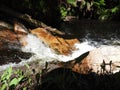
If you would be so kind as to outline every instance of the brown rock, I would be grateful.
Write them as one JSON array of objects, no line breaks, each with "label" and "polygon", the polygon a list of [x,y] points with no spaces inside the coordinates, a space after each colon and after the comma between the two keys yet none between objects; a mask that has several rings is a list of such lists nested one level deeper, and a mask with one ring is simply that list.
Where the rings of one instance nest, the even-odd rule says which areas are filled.
[{"label": "brown rock", "polygon": [[75,66],[71,67],[73,71],[80,72],[78,73],[82,73],[86,74],[84,73],[94,72],[99,74],[110,73],[114,73],[120,71],[120,47],[110,46],[107,46],[103,47],[97,48],[91,51],[90,51],[89,55],[82,60],[82,61],[75,64],[73,65]]},{"label": "brown rock", "polygon": [[13,32],[9,30],[0,30],[0,50],[3,49],[7,49],[16,48],[20,48],[20,44],[18,40],[17,35]]},{"label": "brown rock", "polygon": [[[26,40],[23,38],[27,36],[27,33],[23,30],[25,29],[19,28],[17,28],[17,29],[13,31],[14,30],[6,30],[4,29],[0,30],[0,65],[9,63],[10,62],[15,62],[17,63],[21,61],[20,57],[21,58],[27,59],[32,56],[31,55],[30,53],[25,53],[21,51],[21,47],[25,45],[26,45]],[[21,27],[19,26],[17,25],[17,27]]]},{"label": "brown rock", "polygon": [[14,32],[16,32],[18,34],[28,34],[28,30],[27,29],[23,24],[16,22],[14,25]]},{"label": "brown rock", "polygon": [[39,40],[42,40],[45,44],[49,45],[49,47],[53,49],[59,53],[62,54],[66,55],[71,53],[72,50],[75,50],[74,44],[77,43],[78,43],[80,42],[76,39],[69,39],[71,40],[67,39],[64,39],[60,37],[52,35],[52,34],[43,28],[38,28],[31,31],[31,33],[35,35],[39,38],[41,39]]},{"label": "brown rock", "polygon": [[28,43],[24,40],[24,36],[25,38],[28,33],[27,30],[24,26],[25,25],[23,25],[19,23],[15,23],[14,27],[14,31],[9,29],[10,30],[6,30],[4,29],[0,30],[0,50],[3,49],[16,49],[14,48],[18,49],[22,48],[20,47],[25,45]]},{"label": "brown rock", "polygon": [[[27,36],[29,32],[27,31],[25,27],[20,24],[15,23],[14,30],[0,30],[0,62],[1,60],[0,64],[5,64],[4,60],[5,62],[5,59],[7,63],[12,62],[14,62],[14,60],[18,59],[17,61],[19,62],[20,61],[19,57],[21,57],[25,58],[24,55],[25,53],[21,51],[21,47],[22,47],[27,45],[26,36]],[[51,48],[56,51],[56,53],[67,55],[71,53],[71,51],[75,50],[76,48],[74,46],[75,43],[79,43],[80,42],[76,39],[66,39],[56,36],[55,36],[50,32],[43,28],[38,28],[33,30],[29,33],[36,35],[37,37]],[[29,56],[26,58],[29,58],[30,55],[26,55]],[[2,52],[4,51],[5,53]],[[15,53],[16,52],[18,53]]]},{"label": "brown rock", "polygon": [[83,74],[87,74],[93,72],[99,74],[106,74],[115,73],[120,71],[120,46],[102,46],[104,47],[100,47],[93,50],[88,53],[86,53],[82,55],[74,60],[66,62],[59,62],[56,64],[60,67],[69,68],[76,72]]},{"label": "brown rock", "polygon": [[27,40],[26,42],[25,38],[28,34],[29,33],[27,29],[23,24],[16,22],[14,25],[14,31],[17,36],[18,39],[21,45],[22,46],[26,46],[27,44]]}]

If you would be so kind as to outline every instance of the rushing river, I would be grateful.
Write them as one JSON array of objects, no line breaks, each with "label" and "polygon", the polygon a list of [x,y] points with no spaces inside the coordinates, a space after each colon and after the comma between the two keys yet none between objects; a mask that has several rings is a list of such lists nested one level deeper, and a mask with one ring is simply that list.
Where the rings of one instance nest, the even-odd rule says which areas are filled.
[{"label": "rushing river", "polygon": [[118,49],[119,49],[117,53],[119,54],[120,46],[120,29],[119,27],[120,23],[116,22],[106,22],[90,21],[86,21],[82,22],[78,21],[75,21],[71,22],[66,22],[62,24],[60,30],[63,30],[64,32],[76,35],[79,40],[82,43],[78,44],[76,42],[75,47],[78,49],[74,51],[69,55],[67,56],[63,55],[59,55],[57,54],[40,40],[36,37],[34,35],[28,34],[28,36],[24,39],[26,39],[28,44],[24,47],[21,48],[22,51],[25,52],[33,53],[32,57],[26,60],[26,59],[21,58],[22,61],[21,62],[17,64],[15,63],[11,63],[1,66],[0,65],[0,70],[6,69],[7,67],[12,66],[24,65],[26,62],[30,62],[33,61],[38,60],[42,63],[48,62],[51,61],[62,61],[64,62],[72,60],[78,57],[84,53],[88,51],[90,51],[96,48],[98,48],[102,46],[111,46],[114,50],[114,47]]}]

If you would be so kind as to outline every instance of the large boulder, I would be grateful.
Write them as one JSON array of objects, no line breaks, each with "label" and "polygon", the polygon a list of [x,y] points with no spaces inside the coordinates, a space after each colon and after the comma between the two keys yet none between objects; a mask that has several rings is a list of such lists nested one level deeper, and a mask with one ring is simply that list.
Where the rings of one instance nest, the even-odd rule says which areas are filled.
[{"label": "large boulder", "polygon": [[59,53],[60,54],[66,55],[70,54],[73,50],[75,50],[74,44],[77,43],[79,43],[79,40],[77,39],[66,39],[56,36],[52,35],[50,32],[43,28],[38,28],[31,30],[31,33],[35,35],[46,44],[52,49]]},{"label": "large boulder", "polygon": [[87,56],[82,60],[79,62],[74,64],[71,68],[75,71],[81,73],[85,73],[94,72],[99,74],[104,73],[114,73],[119,71],[120,69],[120,46],[103,46],[99,48],[97,48],[89,52],[88,56]]}]

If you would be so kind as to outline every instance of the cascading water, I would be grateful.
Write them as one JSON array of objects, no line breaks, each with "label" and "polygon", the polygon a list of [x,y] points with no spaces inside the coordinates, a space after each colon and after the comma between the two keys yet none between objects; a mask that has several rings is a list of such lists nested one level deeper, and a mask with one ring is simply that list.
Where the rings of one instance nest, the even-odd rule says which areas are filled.
[{"label": "cascading water", "polygon": [[[118,58],[119,58],[120,52],[119,53],[120,49],[120,42],[118,34],[119,32],[117,33],[113,31],[114,32],[104,32],[104,30],[100,32],[98,32],[93,29],[94,30],[84,29],[84,31],[80,31],[78,27],[78,31],[76,27],[77,34],[78,32],[81,36],[79,38],[82,43],[78,44],[77,42],[74,46],[78,49],[73,51],[72,52],[72,53],[68,55],[60,55],[56,53],[55,52],[55,51],[50,48],[39,39],[35,36],[31,34],[28,34],[26,38],[25,36],[25,40],[27,41],[27,45],[21,48],[23,52],[28,52],[32,53],[32,57],[26,60],[22,58],[20,59],[22,60],[19,64],[11,63],[6,65],[0,66],[0,70],[6,69],[7,67],[12,66],[23,65],[27,62],[29,62],[37,60],[39,60],[41,64],[42,63],[53,61],[61,61],[66,62],[72,60],[73,60],[83,54],[88,51],[90,51],[97,48],[100,48],[100,50],[106,58],[105,54],[106,55],[105,53],[106,53],[108,48],[112,59],[117,58],[112,55],[116,53]],[[72,31],[69,29],[76,30],[74,29],[73,28],[72,26],[71,28],[71,24],[69,28],[68,27],[64,28],[69,31]],[[107,46],[110,46],[106,48],[103,48]],[[85,34],[82,34],[80,33],[84,33]],[[104,53],[104,50],[107,50],[105,51]],[[80,27],[79,24],[78,26]],[[61,30],[63,30],[62,28]],[[117,31],[119,31],[118,29]],[[102,49],[103,51],[101,51]]]},{"label": "cascading water", "polygon": [[[24,47],[22,47],[22,51],[25,52],[29,52],[33,53],[33,55],[30,59],[26,60],[24,60],[20,63],[23,65],[23,62],[29,62],[37,60],[40,60],[38,61],[42,64],[45,64],[45,62],[58,61],[66,62],[72,60],[73,60],[86,52],[91,51],[97,49],[98,50],[94,51],[99,53],[95,53],[92,57],[92,61],[89,62],[92,62],[93,65],[94,63],[93,67],[95,70],[93,71],[97,72],[98,71],[94,71],[99,69],[100,71],[100,67],[99,65],[103,64],[102,63],[102,60],[105,60],[106,63],[109,63],[111,61],[113,62],[115,67],[119,66],[120,60],[119,62],[120,54],[120,46],[118,45],[119,41],[119,39],[118,38],[114,38],[113,42],[112,40],[111,42],[111,38],[107,39],[100,40],[100,42],[98,42],[89,37],[89,35],[83,39],[83,43],[79,43],[79,44],[77,43],[74,45],[77,50],[72,51],[72,53],[68,55],[60,55],[56,53],[55,52],[55,51],[50,48],[48,47],[50,46],[45,45],[40,39],[35,36],[31,34],[30,34],[25,38],[27,42],[27,45]],[[117,68],[112,72],[114,73],[119,71],[119,68]],[[109,70],[109,67],[107,67],[105,68]],[[116,42],[118,43],[113,43]],[[98,57],[93,57],[96,56]],[[98,66],[96,66],[97,64]]]},{"label": "cascading water", "polygon": [[[74,51],[71,52],[73,53],[66,56],[67,55],[60,55],[56,54],[53,50],[46,45],[39,39],[35,36],[30,34],[30,36],[29,34],[26,38],[28,44],[24,47],[21,49],[25,52],[30,52],[35,54],[29,59],[31,60],[42,59],[43,62],[49,61],[47,62],[52,61],[54,60],[52,59],[65,62],[71,60],[72,60],[78,57],[82,54],[95,48],[87,44],[89,43],[86,42],[79,44],[76,43],[74,46],[78,49]],[[84,48],[86,49],[83,49]]]},{"label": "cascading water", "polygon": [[11,63],[0,66],[0,70],[3,70],[10,66],[18,66],[26,64],[28,62],[34,61],[36,60],[40,60],[38,61],[42,64],[45,64],[45,62],[55,61],[59,61],[66,62],[72,60],[73,60],[86,52],[94,49],[95,47],[89,45],[88,42],[84,42],[80,44],[77,43],[73,46],[75,46],[76,50],[72,51],[72,53],[68,55],[62,55],[55,53],[55,51],[50,48],[48,47],[50,46],[45,45],[40,39],[35,36],[31,34],[29,34],[25,37],[23,38],[27,41],[27,45],[22,47],[21,50],[24,52],[32,53],[32,55],[29,59],[25,60],[27,59],[20,58],[22,61],[21,62],[17,64],[15,63]]},{"label": "cascading water", "polygon": [[[118,22],[105,22],[88,20],[84,21],[80,20],[74,20],[74,21],[62,23],[61,26],[60,30],[63,30],[64,32],[73,34],[77,36],[77,38],[79,38],[81,42],[86,42],[91,46],[96,47],[96,49],[92,50],[86,58],[85,60],[87,61],[90,68],[92,68],[92,71],[95,72],[101,71],[101,66],[103,63],[104,60],[106,64],[104,70],[111,71],[111,69],[113,73],[120,71],[120,39],[120,29],[119,27],[120,23]],[[110,62],[112,62],[111,65],[112,70],[111,68],[110,70]],[[86,47],[82,48],[85,49],[86,49]]]}]

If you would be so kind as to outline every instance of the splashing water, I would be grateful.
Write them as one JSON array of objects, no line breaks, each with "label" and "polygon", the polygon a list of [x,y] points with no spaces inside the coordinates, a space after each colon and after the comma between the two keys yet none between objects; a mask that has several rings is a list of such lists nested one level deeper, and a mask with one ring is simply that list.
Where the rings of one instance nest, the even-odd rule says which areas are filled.
[{"label": "splashing water", "polygon": [[[27,41],[27,45],[23,47],[22,46],[22,51],[24,52],[28,52],[33,53],[33,55],[30,59],[26,60],[21,58],[22,61],[21,62],[17,64],[15,63],[11,63],[1,66],[0,67],[0,71],[5,70],[7,68],[11,66],[13,67],[16,66],[14,67],[19,66],[17,67],[25,65],[26,63],[34,61],[37,61],[41,64],[39,65],[43,65],[44,67],[45,62],[57,61],[61,61],[66,62],[72,60],[73,60],[86,52],[90,51],[94,49],[96,49],[96,45],[97,46],[101,49],[99,50],[104,52],[102,52],[104,56],[105,56],[107,52],[109,52],[108,56],[106,56],[107,58],[110,54],[110,60],[115,58],[119,58],[120,53],[119,52],[118,50],[120,50],[120,47],[117,47],[113,45],[103,45],[103,43],[93,41],[90,39],[85,39],[83,43],[79,43],[79,44],[77,43],[74,45],[76,49],[77,50],[72,51],[72,53],[68,55],[59,55],[56,53],[55,52],[55,51],[50,48],[45,44],[38,38],[35,36],[31,34],[28,34],[27,37],[23,38]],[[109,46],[109,48],[106,52],[102,49],[105,47],[106,49],[106,46]],[[118,63],[116,64],[116,61],[115,60],[118,60],[120,59],[116,59],[114,60],[111,60],[117,65]],[[118,41],[116,40],[112,40],[116,43]],[[117,69],[113,72],[117,72],[118,69]],[[97,61],[95,62],[98,62],[98,59],[96,59]],[[119,39],[118,42],[119,44]],[[107,51],[110,50],[112,51]],[[93,59],[95,59],[94,57]],[[104,43],[104,40],[103,41]],[[117,54],[114,54],[115,53]]]},{"label": "splashing water", "polygon": [[[72,60],[78,57],[84,53],[93,49],[95,48],[87,44],[89,43],[86,42],[79,44],[76,43],[74,46],[78,49],[74,51],[72,51],[72,54],[67,55],[69,56],[63,55],[59,55],[54,52],[51,48],[48,47],[50,46],[45,45],[42,41],[35,36],[30,34],[26,37],[26,39],[28,44],[24,47],[22,49],[23,52],[30,52],[35,54],[30,58],[30,60],[41,59],[45,59],[42,61],[46,62],[44,61],[50,61],[54,59],[55,60],[57,60],[65,62],[71,60]],[[86,49],[83,49],[84,48]]]},{"label": "splashing water", "polygon": [[28,34],[26,38],[25,36],[24,38],[27,42],[27,45],[23,47],[22,46],[22,51],[24,52],[28,52],[33,53],[33,56],[27,60],[20,58],[22,60],[21,62],[17,64],[15,63],[11,63],[3,65],[0,66],[0,71],[4,70],[11,66],[12,67],[17,67],[25,65],[27,62],[37,61],[42,65],[44,66],[45,62],[56,61],[61,61],[66,62],[72,60],[73,60],[86,52],[94,49],[95,47],[89,45],[88,42],[86,42],[79,44],[77,43],[73,46],[75,46],[77,50],[73,51],[72,52],[72,53],[66,56],[67,55],[59,55],[55,53],[55,51],[50,48],[48,47],[50,46],[45,45],[40,39],[35,36],[31,34]]}]

